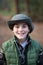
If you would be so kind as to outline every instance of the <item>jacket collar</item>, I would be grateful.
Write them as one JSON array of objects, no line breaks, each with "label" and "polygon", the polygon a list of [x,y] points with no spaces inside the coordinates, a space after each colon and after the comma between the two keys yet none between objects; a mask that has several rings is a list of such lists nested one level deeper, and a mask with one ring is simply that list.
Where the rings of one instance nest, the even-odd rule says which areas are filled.
[{"label": "jacket collar", "polygon": [[[27,40],[28,44],[27,45],[31,44],[31,40],[30,36],[27,36]],[[14,36],[14,41],[15,45],[17,42],[19,45],[19,42],[16,36]]]}]

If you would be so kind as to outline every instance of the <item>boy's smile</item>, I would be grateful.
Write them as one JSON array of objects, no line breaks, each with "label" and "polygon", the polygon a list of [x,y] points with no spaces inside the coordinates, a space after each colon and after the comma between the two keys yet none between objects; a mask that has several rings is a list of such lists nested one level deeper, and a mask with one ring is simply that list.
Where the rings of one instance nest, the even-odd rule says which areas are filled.
[{"label": "boy's smile", "polygon": [[29,31],[29,27],[28,26],[26,23],[18,23],[14,25],[13,30],[14,35],[19,39],[17,40],[25,40]]}]

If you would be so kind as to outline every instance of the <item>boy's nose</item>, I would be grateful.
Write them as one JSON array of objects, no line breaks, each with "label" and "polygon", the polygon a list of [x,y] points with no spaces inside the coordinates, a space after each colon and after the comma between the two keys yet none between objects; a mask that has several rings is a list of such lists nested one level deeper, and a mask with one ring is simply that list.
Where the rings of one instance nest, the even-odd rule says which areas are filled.
[{"label": "boy's nose", "polygon": [[24,30],[23,29],[20,25],[19,30],[20,31]]}]

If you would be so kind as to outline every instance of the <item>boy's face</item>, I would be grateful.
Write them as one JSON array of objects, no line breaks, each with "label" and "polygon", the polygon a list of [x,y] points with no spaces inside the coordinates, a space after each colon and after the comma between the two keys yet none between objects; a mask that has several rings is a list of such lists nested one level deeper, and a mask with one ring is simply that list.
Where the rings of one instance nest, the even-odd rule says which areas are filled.
[{"label": "boy's face", "polygon": [[29,28],[27,24],[25,23],[18,23],[14,25],[13,30],[14,35],[20,40],[25,40],[29,31]]}]

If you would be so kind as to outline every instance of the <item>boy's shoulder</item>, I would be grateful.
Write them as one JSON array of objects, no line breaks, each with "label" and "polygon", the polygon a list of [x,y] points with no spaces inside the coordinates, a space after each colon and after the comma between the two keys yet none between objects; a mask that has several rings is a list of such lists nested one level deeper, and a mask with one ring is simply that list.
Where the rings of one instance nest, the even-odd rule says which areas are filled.
[{"label": "boy's shoulder", "polygon": [[11,46],[14,41],[14,38],[10,38],[10,39],[6,41],[3,43],[2,44],[2,48],[4,48],[8,46]]},{"label": "boy's shoulder", "polygon": [[41,48],[41,46],[39,42],[33,39],[31,39],[31,42],[32,46],[36,47],[37,48]]}]

